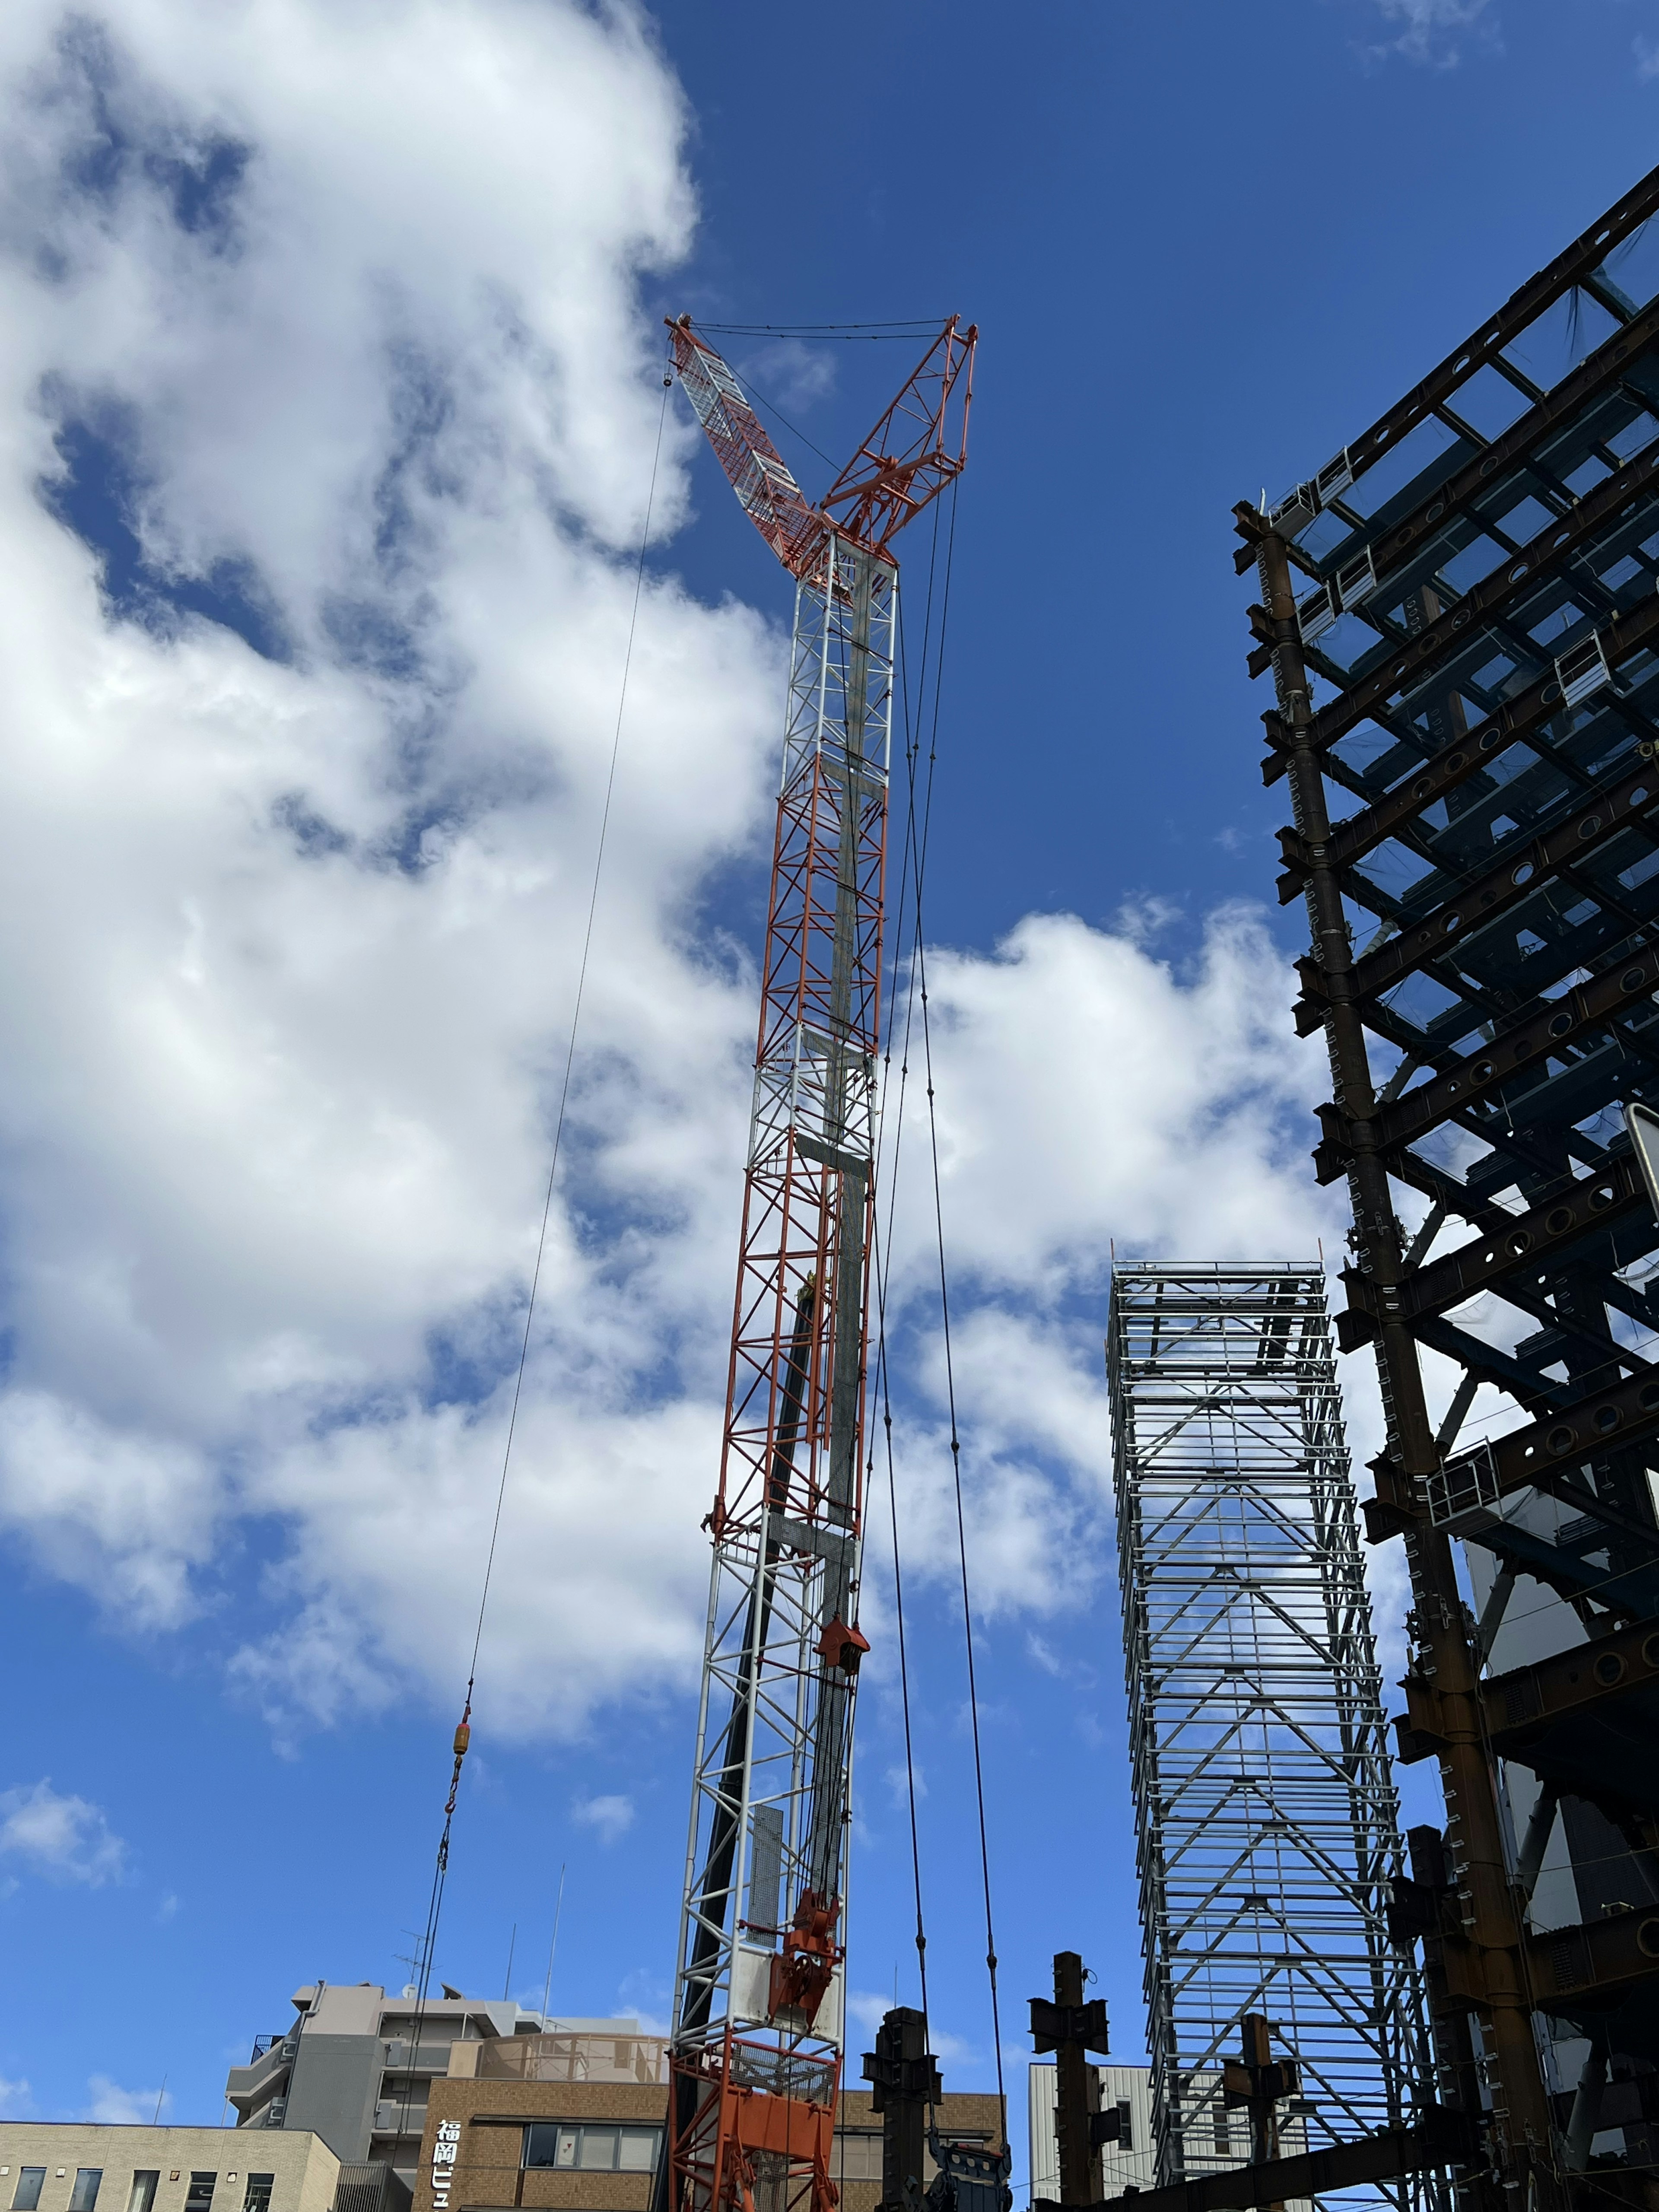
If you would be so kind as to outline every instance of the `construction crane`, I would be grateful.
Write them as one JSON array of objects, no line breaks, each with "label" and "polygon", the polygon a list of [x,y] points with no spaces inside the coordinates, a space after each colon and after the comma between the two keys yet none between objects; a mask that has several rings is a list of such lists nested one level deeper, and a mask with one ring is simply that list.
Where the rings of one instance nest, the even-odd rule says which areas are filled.
[{"label": "construction crane", "polygon": [[719,1491],[710,1514],[713,1564],[674,2006],[671,2144],[659,2202],[678,2212],[829,2212],[837,2199],[830,2169],[843,2037],[844,1902],[854,1705],[859,1662],[869,1647],[858,1626],[870,1253],[875,1215],[876,1081],[898,573],[891,540],[963,471],[977,330],[951,318],[818,506],[809,504],[730,368],[684,318],[669,324],[678,376],[741,503],[795,582],[794,617]]}]

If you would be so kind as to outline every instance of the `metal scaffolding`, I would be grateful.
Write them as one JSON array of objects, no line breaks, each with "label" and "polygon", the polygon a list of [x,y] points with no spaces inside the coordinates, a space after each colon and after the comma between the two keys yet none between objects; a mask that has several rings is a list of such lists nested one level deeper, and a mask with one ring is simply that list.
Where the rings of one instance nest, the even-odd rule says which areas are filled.
[{"label": "metal scaffolding", "polygon": [[[1398,1811],[1321,1267],[1166,1265],[1115,1271],[1108,1351],[1117,1476],[1121,1571],[1159,2183],[1237,2166],[1250,2154],[1245,2117],[1223,2101],[1221,2066],[1237,2051],[1244,2014],[1262,2014],[1301,2075],[1282,2132],[1286,2155],[1411,2121],[1430,2077],[1418,1974],[1409,1953],[1389,1940],[1384,1913],[1401,1864]],[[1397,2203],[1425,2201],[1417,2179],[1364,2192]]]}]

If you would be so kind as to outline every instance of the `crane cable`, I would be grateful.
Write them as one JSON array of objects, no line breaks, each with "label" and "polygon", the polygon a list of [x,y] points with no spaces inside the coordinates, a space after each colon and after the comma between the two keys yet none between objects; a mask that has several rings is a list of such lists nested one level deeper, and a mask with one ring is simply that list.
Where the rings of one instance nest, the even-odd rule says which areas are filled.
[{"label": "crane cable", "polygon": [[[902,902],[906,878],[913,881],[912,951],[900,1073],[899,1121],[890,1182],[887,1250],[890,1253],[898,1155],[915,997],[920,994],[934,1222],[969,1710],[987,1948],[986,1958],[1002,2137],[1007,2144],[1007,2106],[1001,2037],[994,1914],[961,1462],[961,1439],[957,1406],[927,975],[923,899],[936,766],[943,671],[954,555],[957,485],[953,482],[933,678],[927,767],[917,829],[916,770],[921,726],[928,720],[927,688],[938,532],[937,509],[915,725],[911,731],[908,686],[904,690],[908,798],[906,840],[900,890]],[[889,1364],[885,1336],[886,1266],[878,1249],[878,1361],[884,1425],[912,1859],[917,1920],[916,1937],[924,2021],[928,2014],[925,1936],[908,1664],[893,1468]],[[896,974],[903,933],[902,910],[893,957]]]},{"label": "crane cable", "polygon": [[[635,567],[632,604],[575,991],[538,1237],[483,1582],[462,1716],[453,1735],[453,1767],[419,1960],[412,2042],[417,2060],[447,1874],[450,1842],[464,1760],[470,1744],[471,1723],[478,1660],[489,1595],[550,1215],[589,963],[616,779],[672,376],[665,374],[648,490]],[[398,2134],[404,2133],[414,2085],[412,2075],[399,2112]]]},{"label": "crane cable", "polygon": [[[882,1407],[904,1747],[920,1996],[926,2048],[930,2011],[907,1638],[893,1449],[893,1420],[886,1326],[888,1253],[891,1250],[915,1002],[913,986],[907,994],[891,1161],[887,1174],[887,1232],[884,1243],[878,1214],[873,1241],[877,1314],[877,1387]],[[908,797],[897,908],[898,919],[892,951],[890,1003],[896,1004],[909,903],[906,892],[917,857],[915,786],[916,728],[925,718],[938,555],[939,507],[934,507],[916,712],[913,722],[904,629],[901,618],[899,644]],[[887,1096],[891,1079],[893,1025],[890,1020],[884,1063],[880,1123],[887,1126]],[[874,1437],[869,1453],[869,1486],[873,1489]]]},{"label": "crane cable", "polygon": [[1000,2005],[974,1638],[961,1464],[961,1443],[955,1386],[947,1263],[945,1237],[923,919],[923,890],[935,775],[944,653],[948,621],[957,516],[957,487],[953,482],[940,617],[937,668],[933,697],[928,761],[915,888],[914,952],[921,1004],[933,1206],[952,1472],[987,1948],[986,1959],[1002,2136],[1007,2144],[1007,2107],[1000,2021]]}]

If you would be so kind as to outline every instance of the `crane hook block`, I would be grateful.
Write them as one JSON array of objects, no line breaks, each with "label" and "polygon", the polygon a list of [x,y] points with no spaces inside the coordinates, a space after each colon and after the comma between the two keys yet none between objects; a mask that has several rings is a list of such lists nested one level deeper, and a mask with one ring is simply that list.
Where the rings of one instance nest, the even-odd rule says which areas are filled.
[{"label": "crane hook block", "polygon": [[872,1647],[856,1626],[849,1626],[837,1615],[824,1630],[817,1646],[820,1655],[830,1664],[848,1674],[855,1674],[862,1657]]},{"label": "crane hook block", "polygon": [[470,1725],[464,1720],[458,1725],[453,1740],[453,1753],[458,1760],[465,1755],[470,1741]]}]

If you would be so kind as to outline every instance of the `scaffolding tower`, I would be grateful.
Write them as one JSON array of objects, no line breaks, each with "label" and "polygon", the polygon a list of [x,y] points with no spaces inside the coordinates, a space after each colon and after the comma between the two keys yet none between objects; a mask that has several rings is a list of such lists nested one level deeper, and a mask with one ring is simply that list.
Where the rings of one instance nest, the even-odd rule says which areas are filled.
[{"label": "scaffolding tower", "polygon": [[[1411,1953],[1391,1942],[1384,1917],[1401,1860],[1397,1802],[1321,1266],[1164,1265],[1115,1271],[1108,1346],[1158,2183],[1237,2167],[1251,2154],[1245,2115],[1224,2102],[1221,2069],[1238,2051],[1243,2016],[1261,2014],[1301,2075],[1281,2131],[1286,2155],[1410,2122],[1430,2099],[1421,1994]],[[1362,2192],[1397,2204],[1425,2201],[1420,2179]]]}]

